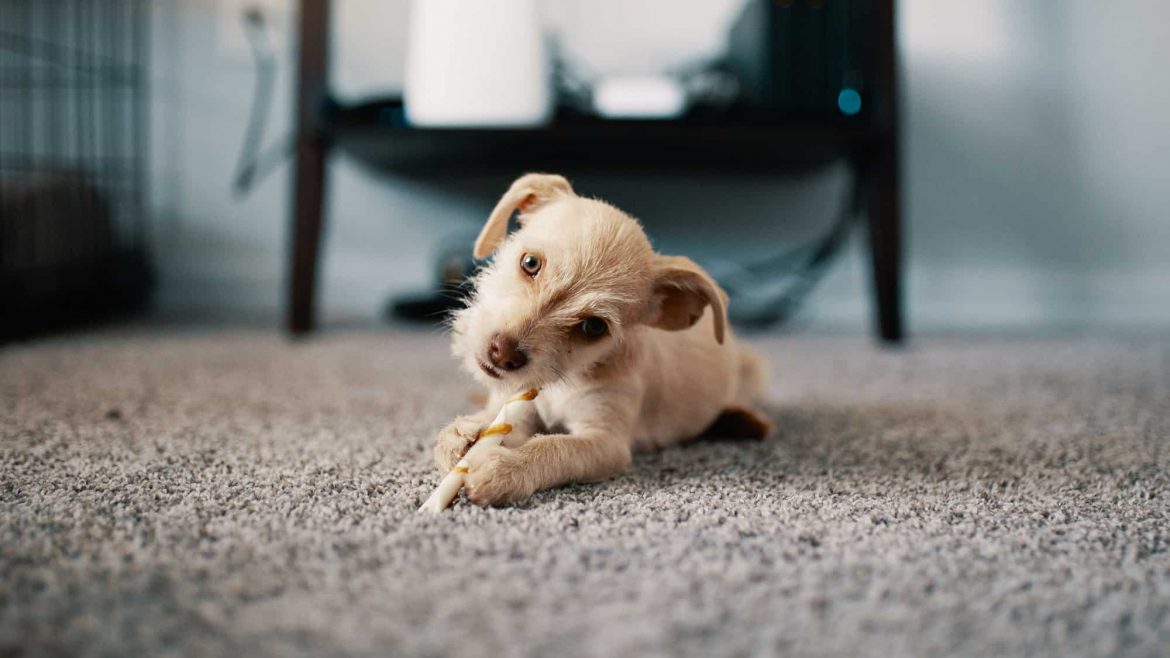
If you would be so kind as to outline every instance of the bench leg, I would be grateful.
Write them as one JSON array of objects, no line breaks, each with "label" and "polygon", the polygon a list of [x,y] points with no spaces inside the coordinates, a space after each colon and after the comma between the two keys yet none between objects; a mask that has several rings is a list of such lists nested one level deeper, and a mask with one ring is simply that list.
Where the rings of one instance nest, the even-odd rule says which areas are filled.
[{"label": "bench leg", "polygon": [[323,223],[327,146],[321,138],[310,138],[297,145],[292,237],[292,250],[290,266],[287,329],[294,335],[306,334],[314,329],[317,273]]},{"label": "bench leg", "polygon": [[314,329],[317,274],[325,207],[326,180],[329,143],[323,132],[321,115],[328,93],[329,0],[300,0],[299,23],[299,46],[296,88],[296,145],[292,208],[292,245],[288,279],[288,300],[286,324],[289,332],[295,335],[304,335]]},{"label": "bench leg", "polygon": [[902,245],[897,148],[894,137],[880,140],[871,156],[869,167],[870,188],[868,198],[868,233],[872,262],[875,329],[880,339],[888,343],[900,343],[904,338],[902,298]]}]

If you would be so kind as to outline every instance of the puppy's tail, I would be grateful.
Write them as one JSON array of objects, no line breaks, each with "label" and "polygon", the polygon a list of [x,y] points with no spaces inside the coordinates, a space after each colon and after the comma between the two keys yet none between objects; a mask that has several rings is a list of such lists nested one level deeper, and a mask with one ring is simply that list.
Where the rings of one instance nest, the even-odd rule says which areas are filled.
[{"label": "puppy's tail", "polygon": [[764,393],[768,383],[768,369],[763,359],[756,351],[745,345],[740,344],[739,348],[740,354],[740,373],[739,398],[744,404],[760,400]]}]

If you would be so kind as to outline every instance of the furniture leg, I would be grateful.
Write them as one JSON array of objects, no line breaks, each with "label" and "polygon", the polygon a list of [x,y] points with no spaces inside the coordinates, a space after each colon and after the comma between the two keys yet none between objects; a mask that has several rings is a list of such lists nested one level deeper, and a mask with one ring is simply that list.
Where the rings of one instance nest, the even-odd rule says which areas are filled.
[{"label": "furniture leg", "polygon": [[879,93],[875,119],[880,131],[867,154],[866,173],[868,180],[868,229],[872,263],[876,327],[879,338],[888,343],[900,343],[904,336],[902,300],[902,247],[899,167],[899,129],[895,0],[881,0],[875,4],[877,30],[875,35],[877,56],[875,62]]},{"label": "furniture leg", "polygon": [[871,155],[868,170],[869,183],[868,208],[868,235],[872,261],[875,325],[879,337],[887,343],[900,343],[904,337],[902,300],[901,235],[900,201],[896,147],[893,138],[883,138]]},{"label": "furniture leg", "polygon": [[313,330],[315,325],[315,307],[317,268],[319,257],[324,208],[326,144],[319,137],[298,141],[296,148],[296,163],[294,199],[293,238],[290,272],[289,304],[287,322],[289,331],[295,335],[305,334]]},{"label": "furniture leg", "polygon": [[292,225],[292,249],[290,263],[287,320],[287,328],[294,336],[311,332],[315,324],[314,308],[321,237],[324,222],[327,164],[329,142],[321,127],[321,115],[327,95],[329,23],[329,0],[300,0],[300,43],[297,76],[295,170],[293,182]]}]

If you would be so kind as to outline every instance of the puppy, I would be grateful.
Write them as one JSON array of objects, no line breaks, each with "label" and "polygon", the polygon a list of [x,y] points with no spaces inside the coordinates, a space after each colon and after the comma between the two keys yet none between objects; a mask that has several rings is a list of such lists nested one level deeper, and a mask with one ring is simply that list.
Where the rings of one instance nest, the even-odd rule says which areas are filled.
[{"label": "puppy", "polygon": [[[724,436],[763,437],[769,430],[768,420],[750,406],[763,387],[763,370],[758,356],[737,342],[726,319],[727,296],[710,276],[688,258],[655,254],[639,222],[605,202],[578,197],[563,176],[530,173],[516,180],[491,213],[474,246],[475,257],[496,257],[475,279],[475,291],[465,308],[453,314],[453,355],[490,390],[485,409],[455,420],[439,433],[434,453],[439,468],[446,472],[458,461],[508,397],[528,387],[541,387],[533,415],[519,421],[522,435],[540,432],[522,444],[508,444],[470,457],[464,486],[470,501],[484,506],[517,502],[542,489],[575,482],[595,481],[618,475],[628,467],[634,447],[661,447],[693,438],[714,424]],[[516,210],[521,228],[507,236],[509,220]]]}]

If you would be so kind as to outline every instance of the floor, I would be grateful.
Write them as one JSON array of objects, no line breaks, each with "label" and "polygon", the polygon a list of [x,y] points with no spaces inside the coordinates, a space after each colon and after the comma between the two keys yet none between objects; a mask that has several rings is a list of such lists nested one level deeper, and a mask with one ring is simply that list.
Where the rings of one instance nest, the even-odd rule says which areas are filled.
[{"label": "floor", "polygon": [[638,457],[626,477],[546,492],[515,508],[482,509],[461,505],[437,519],[414,513],[439,478],[428,455],[435,430],[469,405],[475,390],[447,356],[441,335],[395,331],[335,331],[298,344],[261,330],[105,330],[0,347],[0,655],[492,655],[951,655],[1158,656],[1170,645],[1170,340],[1150,338],[921,338],[905,351],[882,351],[863,338],[798,336],[756,340],[775,372],[770,407],[779,431],[764,442],[711,441]]}]

